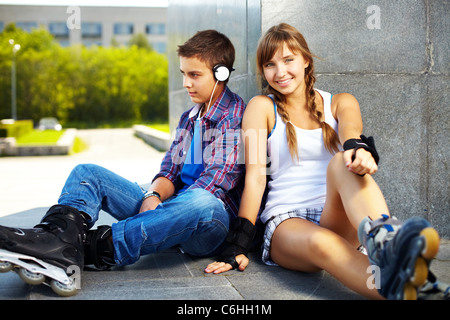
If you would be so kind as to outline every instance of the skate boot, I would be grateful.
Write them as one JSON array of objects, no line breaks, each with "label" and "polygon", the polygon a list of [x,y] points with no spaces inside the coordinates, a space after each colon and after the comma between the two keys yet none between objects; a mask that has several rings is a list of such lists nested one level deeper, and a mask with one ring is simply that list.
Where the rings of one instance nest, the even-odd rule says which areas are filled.
[{"label": "skate boot", "polygon": [[434,228],[432,228],[429,222],[422,218],[415,217],[407,220],[403,225],[397,220],[385,215],[380,219],[373,221],[368,218],[364,219],[359,226],[358,235],[360,242],[366,247],[368,256],[371,263],[379,268],[380,276],[379,278],[381,283],[376,286],[380,294],[388,299],[404,300],[417,300],[417,289],[425,283],[427,279],[430,261],[437,253],[439,249],[439,236]]},{"label": "skate boot", "polygon": [[116,264],[114,258],[114,248],[111,237],[112,237],[112,230],[110,226],[103,225],[94,230],[89,230],[86,237],[85,244],[85,266],[93,265],[98,270],[108,270]]},{"label": "skate boot", "polygon": [[73,279],[67,275],[78,272],[77,277],[84,263],[84,250],[83,243],[86,233],[86,225],[83,217],[79,211],[67,206],[56,205],[51,207],[38,225],[31,229],[13,228],[0,226],[0,272],[16,271],[25,283],[36,285],[43,283],[49,285],[56,294],[63,296],[70,296],[76,293],[79,277]]}]

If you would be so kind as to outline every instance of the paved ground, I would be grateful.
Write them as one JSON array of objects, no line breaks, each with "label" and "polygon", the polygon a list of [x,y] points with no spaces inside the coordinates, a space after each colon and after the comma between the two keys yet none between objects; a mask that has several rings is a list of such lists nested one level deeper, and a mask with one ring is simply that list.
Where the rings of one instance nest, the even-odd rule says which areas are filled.
[{"label": "paved ground", "polygon": [[[220,275],[208,275],[202,271],[212,259],[194,259],[174,248],[165,252],[143,257],[134,265],[102,272],[92,271],[82,271],[81,289],[77,295],[69,298],[61,298],[55,295],[51,289],[45,286],[30,286],[25,284],[13,273],[0,274],[0,299],[21,299],[40,300],[57,299],[80,300],[130,300],[163,299],[180,301],[185,300],[218,300],[222,301],[235,300],[328,300],[332,299],[353,300],[363,298],[342,285],[326,272],[307,274],[289,271],[279,267],[271,267],[261,264],[259,252],[250,253],[251,263],[245,272],[233,271]],[[21,227],[31,227],[39,221],[49,206],[55,203],[64,182],[71,170],[76,164],[89,162],[105,166],[131,180],[143,184],[148,183],[158,170],[163,154],[146,145],[140,140],[134,137],[132,131],[127,129],[111,130],[80,131],[79,135],[92,146],[88,151],[69,157],[60,156],[44,157],[0,158],[0,224]],[[444,240],[439,254],[433,263],[432,269],[443,281],[450,282],[450,241]],[[104,212],[98,224],[108,224],[115,221]]]}]

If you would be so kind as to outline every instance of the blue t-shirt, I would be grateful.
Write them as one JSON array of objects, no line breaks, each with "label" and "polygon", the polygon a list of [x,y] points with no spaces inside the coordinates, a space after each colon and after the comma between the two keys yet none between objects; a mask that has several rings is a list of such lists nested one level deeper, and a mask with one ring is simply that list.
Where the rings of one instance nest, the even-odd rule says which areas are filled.
[{"label": "blue t-shirt", "polygon": [[193,136],[181,173],[181,180],[184,184],[184,187],[178,192],[183,192],[198,179],[200,175],[204,170],[202,151],[201,126],[200,119],[196,119],[195,123]]}]

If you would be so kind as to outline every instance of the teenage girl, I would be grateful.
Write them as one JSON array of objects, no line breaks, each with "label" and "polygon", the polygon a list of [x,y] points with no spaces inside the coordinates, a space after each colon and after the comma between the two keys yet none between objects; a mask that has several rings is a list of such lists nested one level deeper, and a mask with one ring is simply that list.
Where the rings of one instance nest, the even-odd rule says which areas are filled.
[{"label": "teenage girl", "polygon": [[[266,226],[264,238],[263,261],[267,264],[274,264],[290,269],[305,272],[327,271],[348,287],[369,298],[416,298],[416,288],[426,281],[429,261],[437,252],[439,240],[437,234],[424,219],[410,219],[400,229],[400,224],[391,218],[383,195],[372,176],[378,169],[378,157],[372,138],[362,137],[363,125],[359,105],[355,97],[347,93],[331,94],[314,88],[315,82],[313,57],[304,38],[294,27],[283,23],[269,29],[260,41],[257,51],[257,64],[259,73],[266,84],[265,95],[256,96],[248,103],[241,126],[244,132],[246,153],[246,168],[245,187],[240,205],[238,221],[228,237],[230,244],[218,262],[211,263],[204,271],[218,273],[237,268],[244,270],[248,264],[247,251],[254,233],[254,225],[258,216]],[[368,284],[372,264],[377,266],[381,273],[381,283]],[[367,248],[368,256],[357,250],[361,243]],[[268,193],[261,212],[260,207],[267,184]],[[266,176],[267,159],[260,154],[269,156],[270,168]],[[396,241],[387,241],[395,236]]]}]

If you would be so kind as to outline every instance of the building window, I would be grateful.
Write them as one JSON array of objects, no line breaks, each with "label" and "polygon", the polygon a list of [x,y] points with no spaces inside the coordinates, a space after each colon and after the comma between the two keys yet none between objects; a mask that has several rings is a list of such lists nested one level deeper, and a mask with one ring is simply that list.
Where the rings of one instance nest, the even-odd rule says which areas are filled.
[{"label": "building window", "polygon": [[162,54],[166,53],[166,43],[162,42],[152,42],[151,44],[153,49],[157,52]]},{"label": "building window", "polygon": [[81,29],[82,37],[85,38],[101,38],[102,34],[102,25],[101,23],[89,22],[85,22],[81,24]]},{"label": "building window", "polygon": [[0,22],[0,32],[3,32],[4,28],[4,22]]},{"label": "building window", "polygon": [[115,23],[114,26],[114,34],[119,35],[129,35],[133,34],[134,27],[132,23]]},{"label": "building window", "polygon": [[49,25],[49,32],[56,38],[64,38],[69,36],[69,30],[67,27],[66,22],[50,22]]},{"label": "building window", "polygon": [[16,25],[16,27],[20,28],[27,32],[31,32],[32,30],[33,29],[38,28],[38,24],[35,22],[17,22]]},{"label": "building window", "polygon": [[164,23],[151,23],[146,25],[146,32],[147,34],[156,35],[163,35],[166,33],[165,28],[166,27]]},{"label": "building window", "polygon": [[69,47],[71,44],[69,39],[67,38],[62,38],[58,40],[59,45],[63,47]]},{"label": "building window", "polygon": [[101,40],[97,40],[92,38],[90,39],[84,39],[83,38],[82,43],[85,47],[98,46],[102,46],[102,44]]}]

